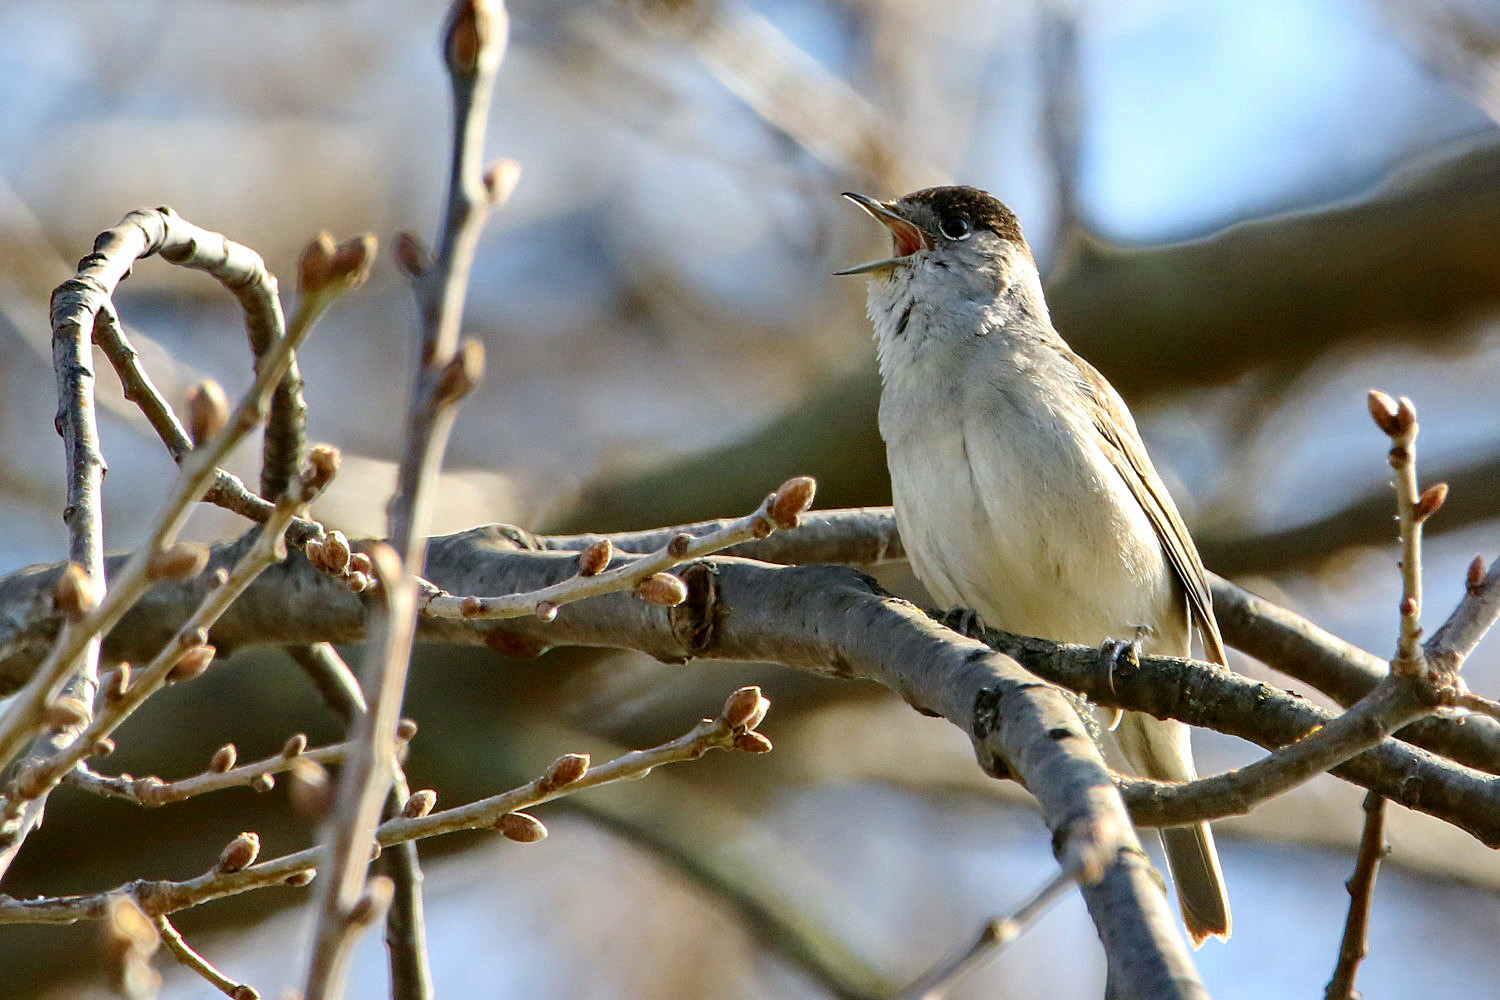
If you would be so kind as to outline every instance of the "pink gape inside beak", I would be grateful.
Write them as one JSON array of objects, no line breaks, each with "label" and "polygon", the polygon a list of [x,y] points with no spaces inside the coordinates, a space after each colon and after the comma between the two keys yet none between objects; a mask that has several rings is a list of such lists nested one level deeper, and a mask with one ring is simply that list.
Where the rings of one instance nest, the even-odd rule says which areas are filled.
[{"label": "pink gape inside beak", "polygon": [[892,233],[894,256],[901,257],[908,256],[920,250],[933,249],[933,242],[921,229],[901,218],[883,214],[876,216]]},{"label": "pink gape inside beak", "polygon": [[843,196],[856,204],[887,228],[891,234],[893,242],[893,257],[841,270],[833,273],[843,275],[887,271],[907,257],[920,251],[933,249],[934,243],[927,233],[906,219],[893,206],[869,197],[846,191]]}]

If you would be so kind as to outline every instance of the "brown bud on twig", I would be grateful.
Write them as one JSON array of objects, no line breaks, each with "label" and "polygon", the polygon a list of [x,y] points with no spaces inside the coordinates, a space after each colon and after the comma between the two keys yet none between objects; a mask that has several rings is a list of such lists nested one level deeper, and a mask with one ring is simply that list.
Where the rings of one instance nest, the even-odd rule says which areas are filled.
[{"label": "brown bud on twig", "polygon": [[492,208],[498,208],[508,201],[519,180],[521,169],[520,164],[513,160],[506,159],[498,161],[485,170],[482,178],[485,190]]},{"label": "brown bud on twig", "polygon": [[1424,521],[1439,510],[1445,501],[1448,491],[1448,484],[1440,482],[1427,487],[1421,494],[1415,506],[1414,513],[1418,521]]},{"label": "brown bud on twig", "polygon": [[812,477],[801,476],[790,479],[781,485],[774,495],[769,511],[770,519],[778,528],[795,528],[800,522],[800,516],[810,508],[816,493],[816,482]]},{"label": "brown bud on twig", "polygon": [[431,268],[431,260],[417,237],[406,231],[398,231],[395,235],[394,251],[397,264],[400,270],[409,278],[419,278]]},{"label": "brown bud on twig", "polygon": [[759,732],[749,731],[735,735],[734,742],[735,748],[755,754],[770,752],[774,746],[769,739]]},{"label": "brown bud on twig", "polygon": [[315,235],[305,247],[298,263],[298,289],[300,294],[304,295],[314,294],[322,290],[328,283],[335,246],[332,236],[325,231]]},{"label": "brown bud on twig", "polygon": [[775,526],[767,517],[761,516],[757,516],[753,521],[751,525],[753,536],[758,539],[762,539],[767,537],[775,531]]},{"label": "brown bud on twig", "polygon": [[649,603],[664,606],[677,606],[687,599],[687,589],[682,580],[672,574],[661,572],[652,575],[639,582],[635,588],[636,595]]},{"label": "brown bud on twig", "polygon": [[433,389],[433,403],[440,407],[455,404],[471,392],[483,375],[484,351],[481,341],[468,337],[444,366]]},{"label": "brown bud on twig", "polygon": [[329,264],[329,283],[350,291],[362,285],[369,275],[376,253],[376,240],[373,234],[366,233],[349,238],[338,245]]},{"label": "brown bud on twig", "polygon": [[546,601],[538,601],[533,609],[535,616],[544,622],[550,622],[555,620],[558,614],[558,606],[552,602]]},{"label": "brown bud on twig", "polygon": [[1416,426],[1416,411],[1413,403],[1408,397],[1402,396],[1397,399],[1396,414],[1396,420],[1399,432],[1403,434],[1412,434]]},{"label": "brown bud on twig", "polygon": [[398,721],[396,729],[396,736],[399,742],[408,742],[414,738],[418,731],[418,724],[413,720],[409,718],[404,718]]},{"label": "brown bud on twig", "polygon": [[468,595],[463,598],[460,603],[460,612],[463,617],[473,617],[479,615],[484,609],[484,602],[482,598],[472,595]]},{"label": "brown bud on twig", "polygon": [[306,750],[308,743],[306,735],[301,733],[297,733],[288,738],[281,751],[281,755],[286,758],[296,757]]},{"label": "brown bud on twig", "polygon": [[492,65],[498,61],[506,40],[508,25],[504,8],[486,0],[456,0],[451,10],[444,37],[444,58],[451,74],[461,79],[474,76],[482,63]]},{"label": "brown bud on twig", "polygon": [[300,815],[312,819],[320,819],[327,814],[333,803],[334,789],[328,772],[321,764],[306,758],[298,758],[288,770],[289,778],[288,793],[292,806]]},{"label": "brown bud on twig", "polygon": [[503,814],[496,824],[496,829],[509,839],[521,843],[533,843],[544,839],[548,832],[544,824],[529,814],[521,812]]},{"label": "brown bud on twig", "polygon": [[94,741],[90,753],[90,757],[103,757],[108,756],[113,753],[116,748],[115,742],[111,738],[105,737]]},{"label": "brown bud on twig", "polygon": [[347,589],[354,593],[362,593],[372,587],[374,583],[373,578],[365,573],[357,571],[351,571],[344,582]]},{"label": "brown bud on twig", "polygon": [[70,562],[64,569],[56,585],[55,592],[55,604],[65,617],[75,622],[97,606],[101,597],[101,589],[96,582],[92,580],[80,565]]},{"label": "brown bud on twig", "polygon": [[588,577],[597,575],[607,567],[613,555],[613,549],[611,541],[607,538],[603,538],[591,543],[580,552],[578,563],[578,576]]},{"label": "brown bud on twig", "polygon": [[351,554],[349,566],[350,571],[363,573],[369,575],[373,570],[373,565],[369,555],[363,552],[355,552]]},{"label": "brown bud on twig", "polygon": [[323,561],[323,568],[332,573],[341,574],[350,566],[352,554],[347,538],[341,531],[333,530],[328,533],[323,542],[321,557]]},{"label": "brown bud on twig", "polygon": [[261,1000],[261,994],[253,987],[247,984],[237,984],[232,987],[229,993],[230,1000]]},{"label": "brown bud on twig", "polygon": [[223,429],[229,418],[229,406],[225,393],[216,381],[206,378],[199,381],[189,390],[187,401],[189,435],[194,447],[202,447]]},{"label": "brown bud on twig", "polygon": [[431,789],[423,789],[412,793],[403,807],[403,815],[407,818],[418,818],[428,815],[436,804],[436,792]]},{"label": "brown bud on twig", "polygon": [[55,730],[63,730],[80,727],[88,722],[90,715],[89,707],[79,698],[68,696],[60,696],[47,705],[44,711],[44,721],[49,728]]},{"label": "brown bud on twig", "polygon": [[1482,556],[1475,556],[1467,569],[1466,578],[1466,590],[1472,594],[1477,594],[1482,588],[1486,573],[1486,565]]},{"label": "brown bud on twig", "polygon": [[762,695],[761,689],[757,686],[747,686],[734,691],[725,701],[720,717],[726,726],[732,729],[754,730],[764,719],[770,706],[770,701]]},{"label": "brown bud on twig", "polygon": [[191,629],[184,629],[178,633],[177,642],[182,648],[191,648],[203,645],[207,642],[208,634],[206,629],[202,627],[196,627]]},{"label": "brown bud on twig", "polygon": [[233,768],[237,760],[237,750],[234,744],[230,743],[222,746],[217,750],[211,759],[208,769],[210,773],[223,773]]},{"label": "brown bud on twig", "polygon": [[251,790],[260,793],[265,793],[271,791],[275,786],[275,778],[270,774],[260,774],[251,779],[249,786]]},{"label": "brown bud on twig", "polygon": [[294,887],[300,887],[308,885],[316,876],[316,869],[310,868],[295,872],[287,876],[282,880],[283,884]]},{"label": "brown bud on twig", "polygon": [[693,536],[687,533],[677,533],[669,542],[667,546],[668,554],[675,559],[681,559],[687,555],[694,540]]},{"label": "brown bud on twig", "polygon": [[205,672],[213,661],[216,651],[215,647],[207,645],[198,645],[187,650],[170,669],[166,678],[166,683],[178,683],[192,680]]},{"label": "brown bud on twig", "polygon": [[1397,420],[1397,405],[1395,400],[1387,394],[1375,389],[1370,389],[1367,396],[1367,404],[1371,417],[1379,429],[1390,437],[1399,434],[1400,426]]},{"label": "brown bud on twig", "polygon": [[1417,603],[1413,598],[1408,596],[1403,598],[1400,602],[1399,607],[1399,612],[1402,617],[1410,617],[1416,614],[1417,610]]},{"label": "brown bud on twig", "polygon": [[323,443],[312,445],[308,453],[308,467],[303,474],[303,500],[308,502],[327,487],[337,473],[341,458],[341,453],[336,447]]},{"label": "brown bud on twig", "polygon": [[363,928],[371,925],[383,917],[394,896],[394,884],[388,876],[374,875],[368,880],[363,894],[350,910],[348,916],[349,925],[353,928]]},{"label": "brown bud on twig", "polygon": [[145,776],[131,781],[131,794],[144,806],[155,808],[167,804],[171,798],[166,794],[166,784],[161,778],[154,776]]},{"label": "brown bud on twig", "polygon": [[260,851],[260,840],[255,832],[242,832],[225,846],[214,867],[216,873],[231,873],[241,871],[254,863]]},{"label": "brown bud on twig", "polygon": [[104,699],[106,704],[112,706],[118,703],[125,695],[129,688],[131,677],[131,665],[127,662],[121,662],[105,678],[102,686]]},{"label": "brown bud on twig", "polygon": [[543,777],[543,784],[549,791],[573,784],[585,776],[590,766],[591,760],[589,755],[571,753],[560,756],[549,765]]},{"label": "brown bud on twig", "polygon": [[157,580],[172,580],[189,578],[197,575],[205,566],[209,556],[208,547],[196,542],[184,541],[175,543],[167,548],[152,555],[148,562],[147,572],[150,577]]},{"label": "brown bud on twig", "polygon": [[229,575],[227,569],[220,567],[212,571],[209,578],[208,585],[212,588],[220,587],[227,583]]}]

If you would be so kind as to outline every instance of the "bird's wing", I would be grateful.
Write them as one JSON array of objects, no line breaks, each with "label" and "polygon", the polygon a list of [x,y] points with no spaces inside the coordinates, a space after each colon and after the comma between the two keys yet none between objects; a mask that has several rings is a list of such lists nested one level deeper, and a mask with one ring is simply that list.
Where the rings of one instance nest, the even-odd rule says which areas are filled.
[{"label": "bird's wing", "polygon": [[1187,597],[1193,622],[1199,628],[1209,660],[1228,666],[1220,632],[1214,615],[1206,571],[1190,535],[1165,486],[1152,464],[1129,411],[1112,385],[1085,360],[1069,351],[1070,358],[1080,374],[1082,388],[1096,403],[1094,422],[1106,454],[1148,517],[1172,568]]}]

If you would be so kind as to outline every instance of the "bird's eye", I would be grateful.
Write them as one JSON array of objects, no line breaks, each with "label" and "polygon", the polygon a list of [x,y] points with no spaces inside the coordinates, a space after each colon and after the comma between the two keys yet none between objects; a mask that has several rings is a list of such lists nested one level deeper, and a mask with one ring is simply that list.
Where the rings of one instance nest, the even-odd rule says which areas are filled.
[{"label": "bird's eye", "polygon": [[970,235],[970,225],[967,219],[960,215],[947,216],[940,221],[939,228],[943,236],[952,240],[964,240]]}]

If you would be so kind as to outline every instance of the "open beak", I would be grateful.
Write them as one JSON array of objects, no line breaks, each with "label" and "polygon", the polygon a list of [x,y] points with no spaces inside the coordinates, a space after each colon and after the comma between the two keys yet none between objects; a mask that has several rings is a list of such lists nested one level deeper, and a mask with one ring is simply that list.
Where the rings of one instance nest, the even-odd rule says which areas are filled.
[{"label": "open beak", "polygon": [[889,230],[892,236],[894,253],[892,257],[870,262],[834,272],[835,275],[851,275],[886,269],[892,267],[918,251],[933,248],[933,242],[925,232],[902,216],[894,206],[853,192],[844,192],[843,196],[860,207]]}]

